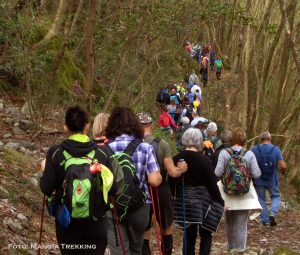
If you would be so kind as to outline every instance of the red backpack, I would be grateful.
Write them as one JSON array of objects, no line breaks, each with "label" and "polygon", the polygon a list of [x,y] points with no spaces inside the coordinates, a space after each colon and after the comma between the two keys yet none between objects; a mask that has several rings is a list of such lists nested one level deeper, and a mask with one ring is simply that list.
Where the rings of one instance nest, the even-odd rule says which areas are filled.
[{"label": "red backpack", "polygon": [[170,125],[170,121],[166,113],[162,113],[161,115],[160,113],[159,119],[159,123],[160,123],[162,127],[169,127]]}]

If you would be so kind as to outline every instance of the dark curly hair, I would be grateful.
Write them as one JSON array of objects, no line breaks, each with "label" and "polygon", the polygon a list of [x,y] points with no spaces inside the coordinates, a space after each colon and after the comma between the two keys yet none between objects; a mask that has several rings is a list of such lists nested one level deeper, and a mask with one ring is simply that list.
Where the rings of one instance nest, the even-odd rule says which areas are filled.
[{"label": "dark curly hair", "polygon": [[114,138],[123,134],[132,135],[136,138],[142,138],[144,137],[144,133],[142,125],[139,120],[136,114],[130,109],[126,107],[115,107],[109,118],[107,126],[105,130],[105,132],[106,136],[110,139]]},{"label": "dark curly hair", "polygon": [[76,133],[84,131],[85,125],[89,123],[89,117],[87,111],[82,108],[79,106],[72,106],[67,109],[65,117],[65,124],[72,133]]}]

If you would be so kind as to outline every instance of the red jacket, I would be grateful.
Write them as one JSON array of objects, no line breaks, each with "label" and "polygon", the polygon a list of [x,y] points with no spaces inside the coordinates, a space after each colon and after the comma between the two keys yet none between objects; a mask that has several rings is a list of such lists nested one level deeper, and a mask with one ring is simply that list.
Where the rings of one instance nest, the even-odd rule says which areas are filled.
[{"label": "red jacket", "polygon": [[176,124],[175,124],[173,119],[170,115],[170,114],[166,112],[162,112],[159,117],[158,122],[158,127],[166,127],[163,122],[164,122],[164,119],[169,119],[169,126],[175,129],[177,128]]}]

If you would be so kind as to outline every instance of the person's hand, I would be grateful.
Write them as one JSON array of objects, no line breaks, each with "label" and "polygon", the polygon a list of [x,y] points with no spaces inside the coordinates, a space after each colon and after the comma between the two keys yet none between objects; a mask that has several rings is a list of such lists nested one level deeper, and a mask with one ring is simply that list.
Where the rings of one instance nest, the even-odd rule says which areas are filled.
[{"label": "person's hand", "polygon": [[225,203],[224,207],[224,211],[227,212],[229,209],[229,205],[228,207]]},{"label": "person's hand", "polygon": [[287,168],[285,168],[281,169],[281,171],[282,175],[286,175],[287,171],[288,171]]},{"label": "person's hand", "polygon": [[183,161],[179,161],[177,164],[178,169],[179,168],[182,173],[186,172],[188,167],[186,161],[182,160]]},{"label": "person's hand", "polygon": [[43,172],[45,168],[46,160],[47,159],[45,159],[41,161],[40,166],[40,171]]}]

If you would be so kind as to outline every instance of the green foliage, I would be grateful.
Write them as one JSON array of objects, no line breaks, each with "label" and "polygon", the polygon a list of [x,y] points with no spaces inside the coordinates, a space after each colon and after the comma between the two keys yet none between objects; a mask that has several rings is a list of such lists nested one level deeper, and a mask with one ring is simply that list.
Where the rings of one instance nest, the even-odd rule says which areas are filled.
[{"label": "green foliage", "polygon": [[59,88],[60,88],[64,91],[69,91],[72,85],[77,79],[82,86],[85,82],[85,78],[84,75],[81,70],[76,64],[73,57],[72,53],[68,50],[65,50],[65,52],[57,71],[57,80]]},{"label": "green foliage", "polygon": [[30,172],[35,172],[35,165],[31,162],[33,161],[28,160],[28,157],[14,150],[6,149],[3,152],[3,154],[1,156],[6,163],[7,164],[9,164],[11,168],[16,170],[19,171],[24,171],[24,169],[25,169]]},{"label": "green foliage", "polygon": [[298,253],[291,251],[289,248],[285,247],[280,247],[278,248],[277,248],[273,254],[276,255],[297,255]]}]

